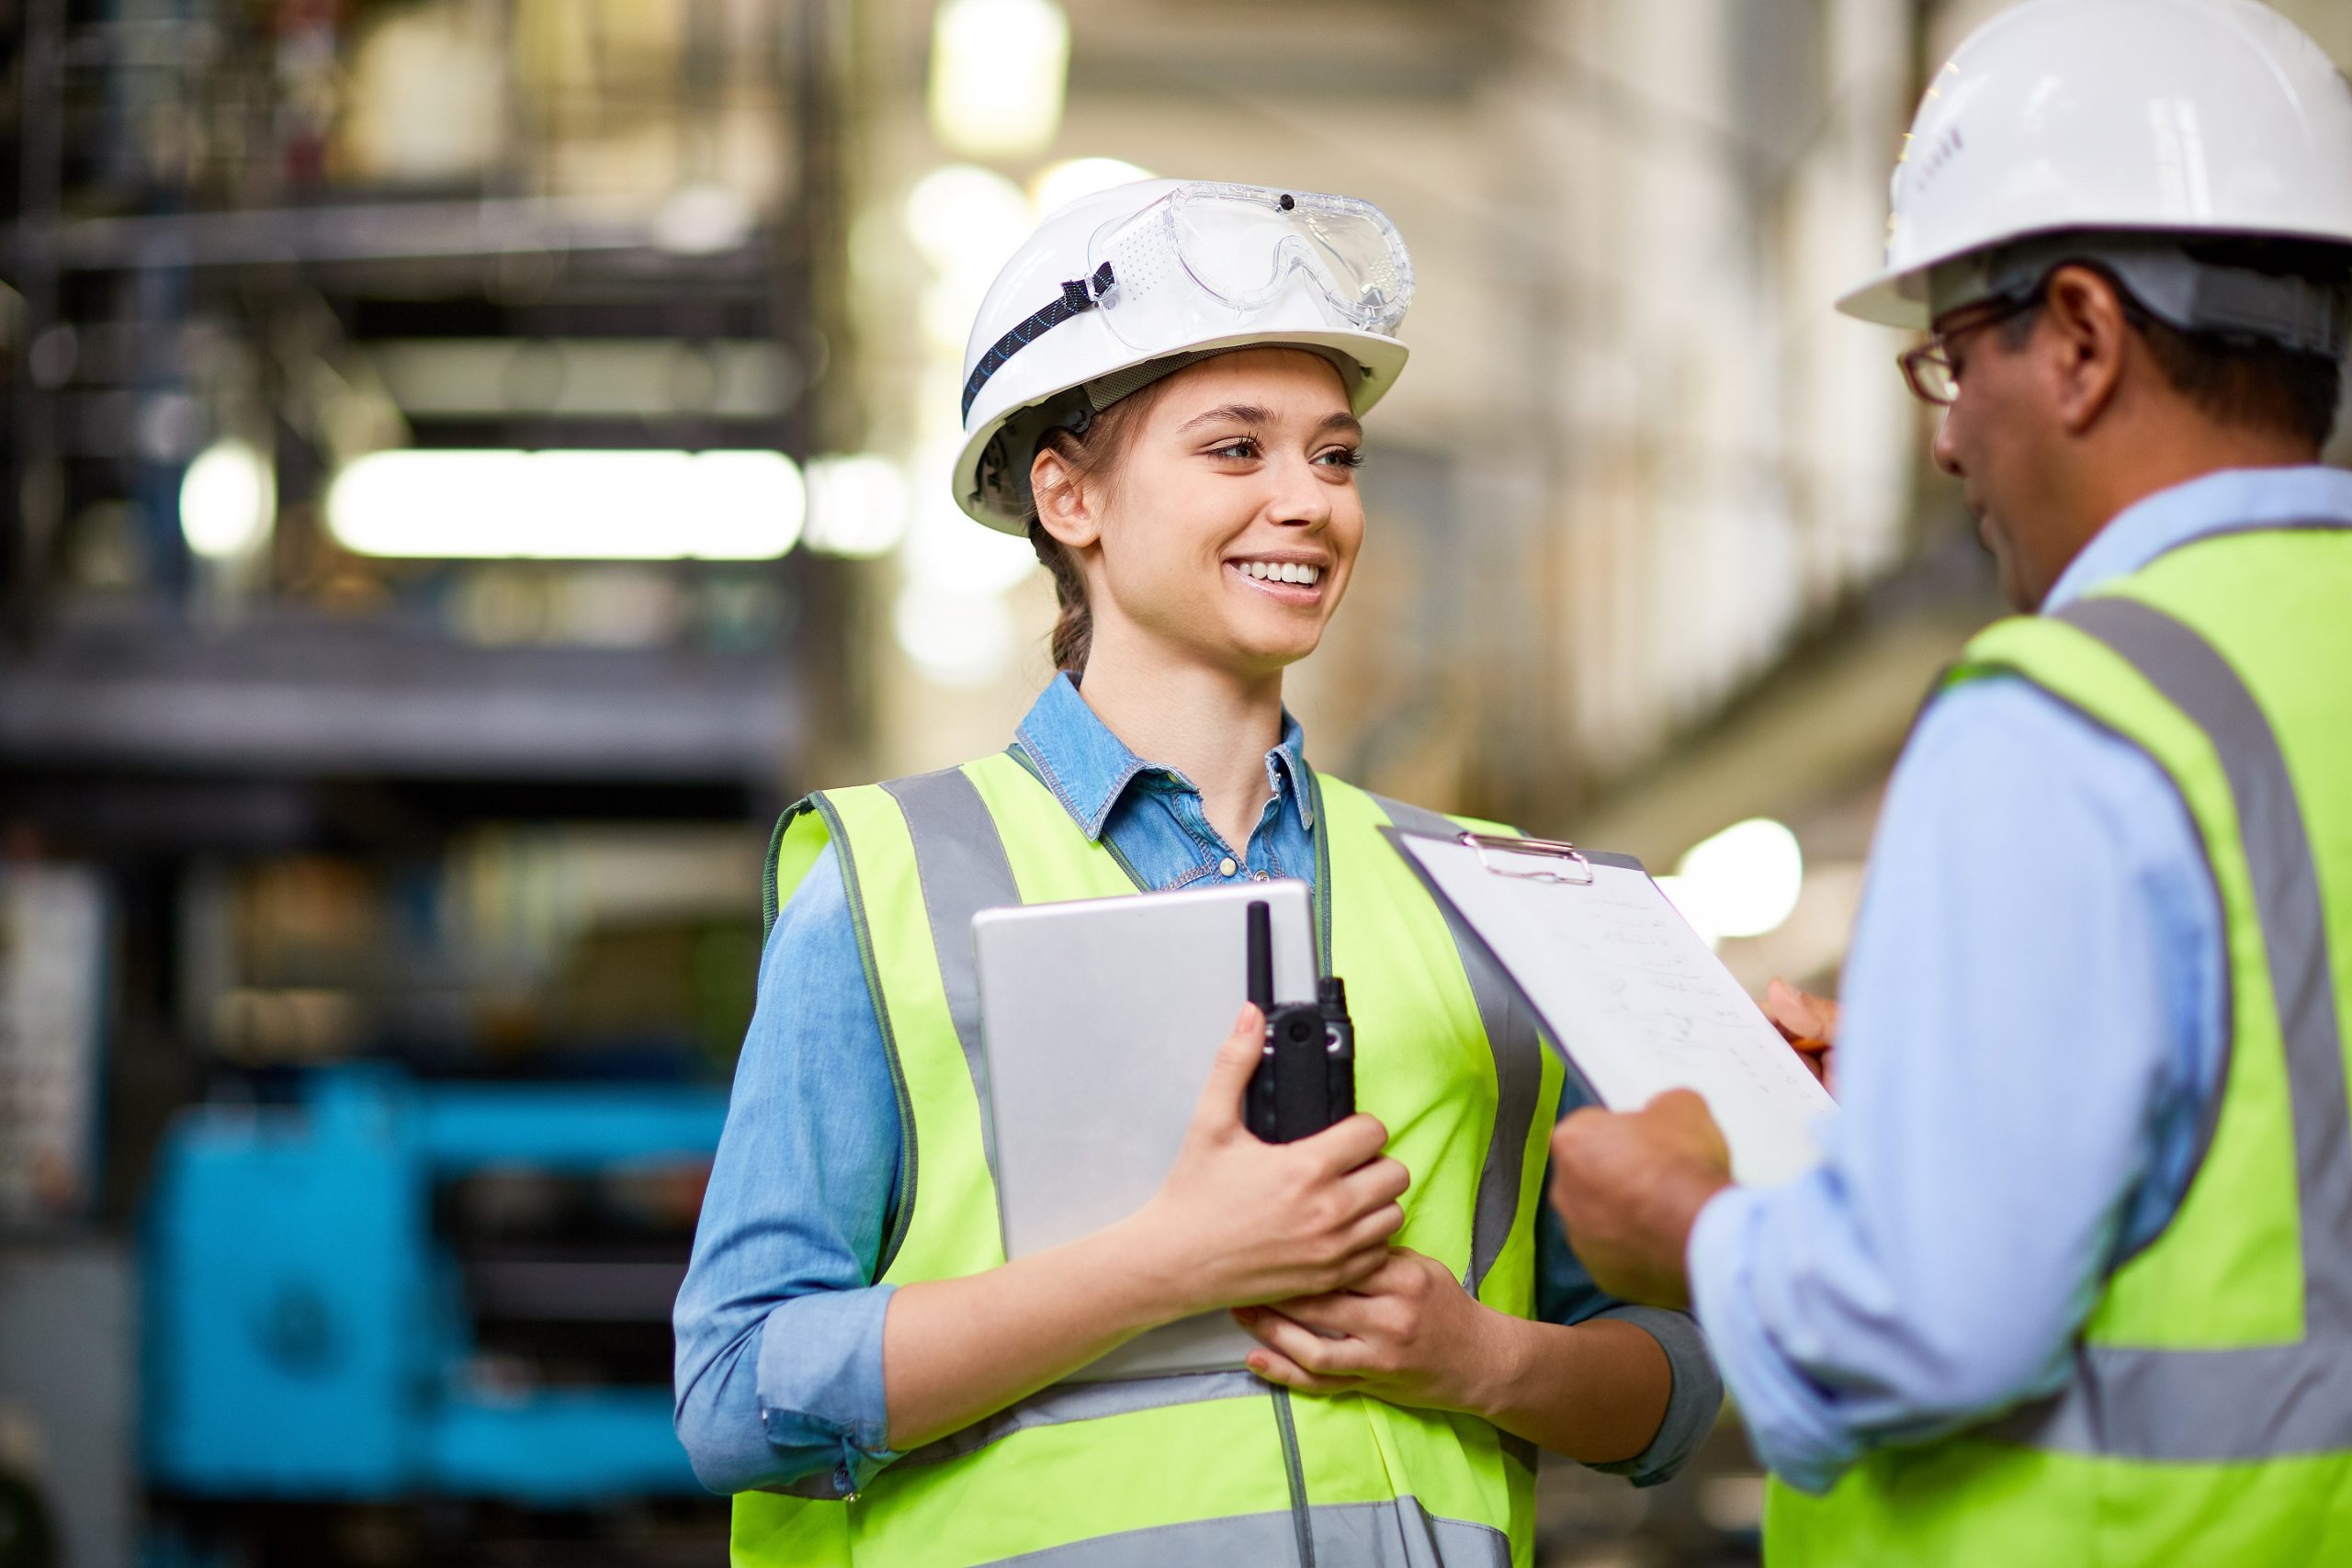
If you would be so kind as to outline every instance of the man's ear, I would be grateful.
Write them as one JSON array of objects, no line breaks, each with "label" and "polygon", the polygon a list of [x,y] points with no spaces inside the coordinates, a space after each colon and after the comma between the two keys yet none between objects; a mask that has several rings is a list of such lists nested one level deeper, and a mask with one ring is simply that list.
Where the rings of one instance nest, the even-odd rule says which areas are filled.
[{"label": "man's ear", "polygon": [[1081,549],[1096,543],[1101,534],[1100,521],[1070,461],[1049,444],[1040,448],[1032,462],[1031,487],[1041,526],[1066,548]]},{"label": "man's ear", "polygon": [[2086,266],[2071,265],[2059,268],[2048,282],[2041,324],[2046,367],[2053,378],[2057,413],[2063,428],[2071,435],[2084,434],[2116,400],[2131,350],[2132,329],[2116,286],[2103,275]]}]

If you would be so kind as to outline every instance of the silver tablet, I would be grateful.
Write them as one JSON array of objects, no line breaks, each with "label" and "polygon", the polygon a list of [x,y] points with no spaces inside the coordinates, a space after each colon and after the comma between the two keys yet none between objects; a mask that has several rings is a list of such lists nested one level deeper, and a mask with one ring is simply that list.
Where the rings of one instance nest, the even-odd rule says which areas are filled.
[{"label": "silver tablet", "polygon": [[[1007,1258],[1019,1258],[1092,1234],[1135,1212],[1155,1194],[1180,1150],[1212,1061],[1245,998],[1245,908],[1255,900],[1270,905],[1277,1002],[1313,1002],[1317,972],[1309,895],[1304,882],[1224,884],[1209,889],[983,910],[974,920],[985,1064]],[[1254,1341],[1220,1310],[1170,1325],[1141,1337],[1071,1376],[1075,1382],[1239,1367]]]}]

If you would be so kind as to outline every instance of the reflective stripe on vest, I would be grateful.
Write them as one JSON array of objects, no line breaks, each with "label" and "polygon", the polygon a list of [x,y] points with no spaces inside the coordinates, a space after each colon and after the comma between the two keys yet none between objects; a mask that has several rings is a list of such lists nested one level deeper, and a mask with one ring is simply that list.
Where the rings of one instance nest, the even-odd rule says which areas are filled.
[{"label": "reflective stripe on vest", "polygon": [[[1475,1418],[1393,1407],[1359,1395],[1294,1398],[1244,1371],[1053,1386],[894,1461],[850,1505],[763,1493],[738,1498],[733,1546],[738,1563],[1023,1563],[1363,1562],[1408,1568],[1503,1568],[1532,1547],[1532,1450]],[[891,1283],[966,1273],[1001,1262],[985,1057],[979,1047],[971,917],[986,907],[1142,891],[1106,844],[1087,840],[1045,780],[1009,755],[930,774],[813,798],[780,828],[771,854],[771,918],[822,847],[835,843],[904,1117],[900,1205],[877,1277]],[[1353,952],[1351,977],[1385,1022],[1359,1026],[1359,1050],[1392,1066],[1382,1083],[1411,1102],[1386,1106],[1395,1149],[1420,1149],[1406,1231],[1503,1311],[1532,1312],[1532,1169],[1541,1171],[1540,1119],[1559,1078],[1482,947],[1453,943],[1435,907],[1373,829],[1383,819],[1453,831],[1449,820],[1315,779],[1324,962]],[[1476,1110],[1461,1066],[1490,1061],[1494,1077],[1494,1125],[1462,1126]],[[1333,934],[1332,888],[1344,905]]]},{"label": "reflective stripe on vest", "polygon": [[[1312,1562],[1319,1568],[1510,1568],[1512,1557],[1509,1541],[1501,1532],[1481,1526],[1430,1517],[1407,1498],[1396,1504],[1324,1505],[1310,1510]],[[1291,1515],[1281,1513],[1209,1519],[1102,1537],[1023,1555],[1021,1568],[1250,1568],[1297,1560],[1300,1554]]]},{"label": "reflective stripe on vest", "polygon": [[[1489,951],[1450,905],[1441,908],[1464,964],[1487,1039],[1494,1049],[1498,1079],[1498,1109],[1494,1132],[1482,1169],[1475,1223],[1472,1262],[1463,1282],[1476,1295],[1515,1224],[1521,1190],[1521,1159],[1541,1092],[1542,1067],[1535,1022]],[[1437,813],[1374,795],[1374,798],[1398,829],[1445,838],[1462,830],[1455,822]]]},{"label": "reflective stripe on vest", "polygon": [[2059,1394],[2004,1428],[2040,1448],[2154,1461],[2216,1462],[2352,1450],[2352,1114],[2348,1116],[2345,1058],[2318,876],[2291,779],[2268,720],[2237,673],[2200,634],[2173,616],[2132,598],[2100,597],[2081,601],[2055,615],[2112,648],[2206,733],[2227,774],[2269,962],[2290,1088],[2304,1291],[2304,1337],[2299,1343],[2238,1348],[2177,1349],[2094,1344],[2078,1346],[2075,1376]]}]

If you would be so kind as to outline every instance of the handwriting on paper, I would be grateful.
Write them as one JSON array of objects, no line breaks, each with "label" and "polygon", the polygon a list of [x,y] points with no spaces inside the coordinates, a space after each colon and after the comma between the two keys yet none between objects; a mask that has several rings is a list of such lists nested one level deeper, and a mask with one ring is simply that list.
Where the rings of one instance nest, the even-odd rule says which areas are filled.
[{"label": "handwriting on paper", "polygon": [[[1640,869],[1596,861],[1590,883],[1566,883],[1498,874],[1476,850],[1447,840],[1407,837],[1401,842],[1442,894],[1476,928],[1597,1095],[1612,1109],[1633,1109],[1669,1088],[1691,1088],[1705,1098],[1731,1148],[1736,1174],[1747,1182],[1786,1180],[1818,1160],[1813,1126],[1833,1103],[1712,951]],[[1503,863],[1516,870],[1531,857],[1509,854]]]}]

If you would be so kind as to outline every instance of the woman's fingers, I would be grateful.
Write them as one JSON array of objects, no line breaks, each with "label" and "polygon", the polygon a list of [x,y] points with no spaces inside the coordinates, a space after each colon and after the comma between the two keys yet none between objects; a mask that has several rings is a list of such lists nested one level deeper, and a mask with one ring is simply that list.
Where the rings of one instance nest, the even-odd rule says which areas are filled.
[{"label": "woman's fingers", "polygon": [[1404,1195],[1410,1184],[1409,1172],[1402,1163],[1393,1158],[1381,1157],[1340,1178],[1339,1184],[1351,1201],[1351,1210],[1360,1213],[1366,1213],[1394,1202]]},{"label": "woman's fingers", "polygon": [[1235,1314],[1244,1326],[1266,1347],[1307,1374],[1318,1376],[1345,1376],[1363,1369],[1365,1345],[1353,1337],[1327,1337],[1286,1314],[1289,1309],[1279,1312],[1263,1306]]},{"label": "woman's fingers", "polygon": [[1377,1119],[1360,1111],[1297,1143],[1296,1146],[1304,1151],[1310,1151],[1319,1159],[1324,1174],[1335,1176],[1352,1171],[1377,1157],[1387,1141],[1386,1128]]},{"label": "woman's fingers", "polygon": [[[1363,1255],[1370,1255],[1370,1267],[1363,1271],[1368,1273],[1385,1261],[1389,1239],[1402,1228],[1406,1217],[1400,1204],[1390,1202],[1363,1214],[1349,1224],[1342,1235],[1343,1246],[1351,1263]],[[1362,1276],[1351,1270],[1348,1277],[1351,1286]]]},{"label": "woman's fingers", "polygon": [[1333,1393],[1345,1392],[1353,1386],[1351,1380],[1344,1378],[1320,1377],[1308,1372],[1277,1351],[1262,1347],[1248,1355],[1247,1363],[1252,1371],[1265,1380],[1295,1391],[1316,1393]]},{"label": "woman's fingers", "polygon": [[1219,1130],[1240,1125],[1242,1096],[1261,1056],[1264,1041],[1264,1020],[1256,1006],[1245,1003],[1229,1034],[1217,1052],[1194,1116],[1195,1127]]},{"label": "woman's fingers", "polygon": [[1283,1301],[1277,1309],[1261,1309],[1302,1325],[1320,1337],[1341,1336],[1361,1337],[1376,1327],[1375,1314],[1367,1296],[1350,1291],[1341,1291]]}]

